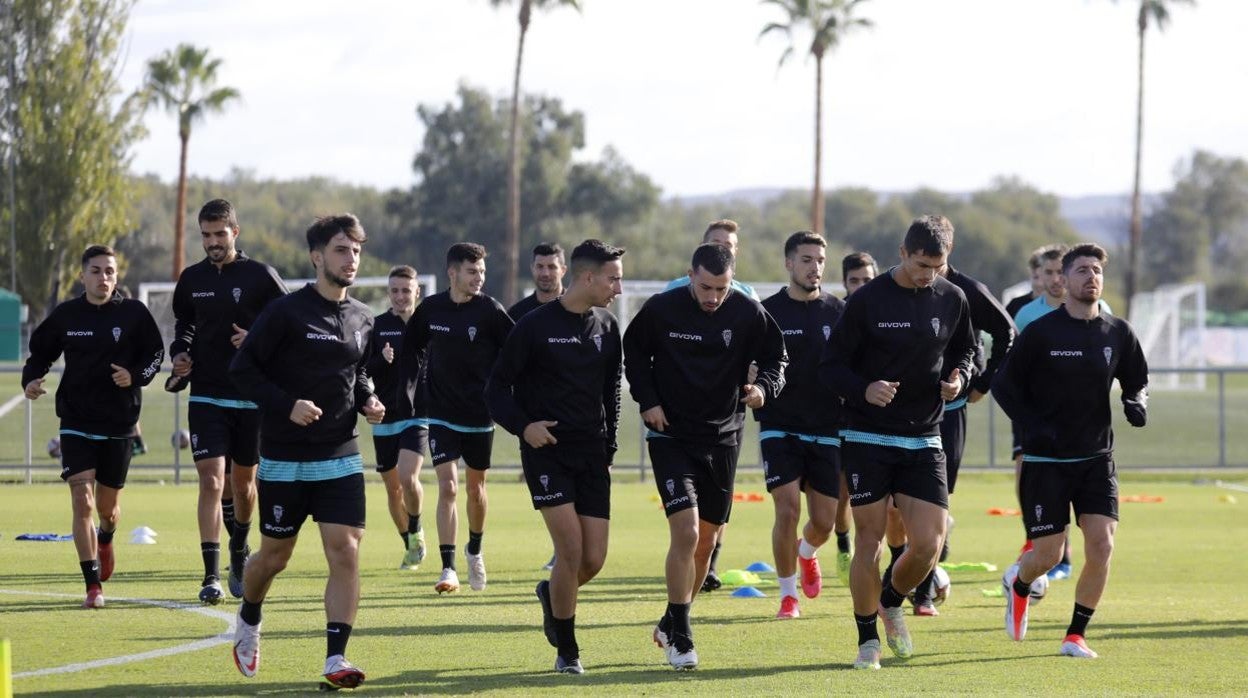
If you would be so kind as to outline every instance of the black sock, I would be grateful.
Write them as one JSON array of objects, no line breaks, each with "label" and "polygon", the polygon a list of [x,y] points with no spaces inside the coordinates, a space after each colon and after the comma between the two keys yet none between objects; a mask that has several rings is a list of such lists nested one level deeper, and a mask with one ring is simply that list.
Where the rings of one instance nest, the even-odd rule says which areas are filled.
[{"label": "black sock", "polygon": [[680,604],[668,602],[667,613],[671,620],[671,633],[679,633],[691,639],[692,637],[692,632],[690,620],[690,608],[691,604]]},{"label": "black sock", "polygon": [[481,543],[483,535],[483,532],[474,532],[470,530],[469,533],[469,540],[466,549],[466,553],[473,555],[479,555],[481,551]]},{"label": "black sock", "polygon": [[579,658],[579,647],[575,638],[575,614],[571,617],[566,619],[554,618],[554,629],[557,640],[557,647],[558,655],[568,662]]},{"label": "black sock", "polygon": [[934,568],[914,590],[914,605],[919,606],[926,602],[930,601],[934,594],[935,584]]},{"label": "black sock", "polygon": [[844,531],[836,531],[836,544],[839,553],[849,553],[850,549],[849,530]]},{"label": "black sock", "polygon": [[201,542],[201,554],[204,566],[205,583],[209,577],[215,579],[219,579],[219,570],[220,544],[212,542]]},{"label": "black sock", "polygon": [[247,547],[247,540],[250,530],[250,522],[237,522],[236,520],[232,533],[231,531],[229,546],[231,552],[236,553],[242,552]]},{"label": "black sock", "polygon": [[439,548],[442,561],[442,567],[445,569],[455,569],[455,555],[456,545],[440,545]]},{"label": "black sock", "polygon": [[1071,564],[1070,551],[1069,547],[1063,547],[1063,554],[1061,560],[1061,564],[1064,564],[1068,566]]},{"label": "black sock", "polygon": [[244,596],[240,605],[239,615],[242,620],[250,625],[258,625],[262,619],[262,612],[261,607],[263,602],[252,603]]},{"label": "black sock", "polygon": [[1075,602],[1071,623],[1067,630],[1067,635],[1077,635],[1082,636],[1086,634],[1086,628],[1095,610],[1079,604]]},{"label": "black sock", "polygon": [[871,640],[879,640],[877,625],[877,613],[872,613],[868,615],[862,615],[854,614],[855,619],[858,632],[858,643],[860,646]]},{"label": "black sock", "polygon": [[343,623],[329,622],[326,627],[327,647],[327,658],[336,655],[345,655],[346,646],[349,640],[352,629],[350,624]]},{"label": "black sock", "polygon": [[1020,597],[1029,597],[1030,593],[1030,583],[1023,582],[1020,577],[1016,577],[1013,583],[1013,587],[1014,593]]},{"label": "black sock", "polygon": [[421,531],[421,514],[418,513],[414,515],[408,513],[408,525],[407,532],[413,534]]},{"label": "black sock", "polygon": [[889,569],[893,566],[897,560],[904,552],[907,546],[903,543],[901,546],[895,546],[889,545],[890,556]]},{"label": "black sock", "polygon": [[718,541],[715,545],[710,557],[708,572],[714,572],[717,568],[717,562],[721,549],[722,543]]},{"label": "black sock", "polygon": [[112,543],[116,529],[106,531],[100,526],[97,530],[97,539],[99,545],[108,545]]},{"label": "black sock", "polygon": [[897,592],[890,580],[890,583],[883,586],[880,598],[880,603],[883,608],[893,608],[901,606],[905,597],[902,593]]},{"label": "black sock", "polygon": [[228,534],[232,537],[235,525],[234,512],[234,499],[221,499],[221,505],[223,524]]},{"label": "black sock", "polygon": [[80,566],[87,588],[94,586],[101,586],[100,576],[99,578],[100,567],[97,560],[90,560],[86,561],[80,561]]},{"label": "black sock", "polygon": [[406,552],[410,545],[409,538],[410,534],[407,532],[403,532],[399,534],[403,543],[403,548]]}]

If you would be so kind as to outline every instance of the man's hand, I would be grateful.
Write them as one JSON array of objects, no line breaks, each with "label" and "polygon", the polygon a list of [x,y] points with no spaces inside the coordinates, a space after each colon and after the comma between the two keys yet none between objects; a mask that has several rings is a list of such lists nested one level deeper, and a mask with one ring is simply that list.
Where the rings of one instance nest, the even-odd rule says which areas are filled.
[{"label": "man's hand", "polygon": [[380,424],[384,419],[386,408],[374,394],[365,403],[362,408],[362,411],[365,416],[368,423],[373,424]]},{"label": "man's hand", "polygon": [[740,401],[750,408],[755,409],[761,408],[765,401],[765,392],[757,385],[751,383],[742,386],[742,392],[743,396]]},{"label": "man's hand", "polygon": [[661,405],[656,406],[642,412],[641,415],[643,422],[651,429],[657,432],[661,432],[665,431],[669,424]]},{"label": "man's hand", "polygon": [[185,377],[191,373],[193,362],[188,352],[182,352],[173,357],[172,362],[172,373],[176,376]]},{"label": "man's hand", "polygon": [[232,323],[232,327],[235,333],[231,337],[230,341],[236,349],[240,347],[247,335],[248,331]]},{"label": "man's hand", "polygon": [[24,391],[27,398],[31,400],[36,400],[47,392],[41,387],[45,380],[45,378],[37,378],[29,382],[25,387]]},{"label": "man's hand", "polygon": [[948,380],[940,382],[942,399],[949,401],[955,399],[961,391],[963,386],[962,372],[955,368],[949,375]]},{"label": "man's hand", "polygon": [[289,417],[292,422],[300,426],[307,426],[318,420],[322,413],[322,410],[309,400],[296,400]]},{"label": "man's hand", "polygon": [[967,398],[969,403],[973,404],[981,400],[987,394],[972,388],[968,394]]},{"label": "man's hand", "polygon": [[132,381],[130,372],[126,369],[115,364],[109,364],[113,371],[111,377],[113,381],[118,387],[125,388],[131,387]]},{"label": "man's hand", "polygon": [[384,359],[387,363],[393,363],[395,355],[394,350],[388,341],[384,346],[381,353]]},{"label": "man's hand", "polygon": [[759,371],[757,363],[751,362],[747,371],[747,383],[752,384],[756,381]]},{"label": "man's hand", "polygon": [[895,397],[899,386],[899,382],[893,381],[878,380],[868,385],[864,395],[866,402],[879,407],[887,407]]},{"label": "man's hand", "polygon": [[549,445],[553,445],[557,443],[557,439],[549,432],[549,427],[557,425],[557,421],[553,421],[543,420],[530,423],[525,427],[522,436],[527,444],[534,448],[540,448]]}]

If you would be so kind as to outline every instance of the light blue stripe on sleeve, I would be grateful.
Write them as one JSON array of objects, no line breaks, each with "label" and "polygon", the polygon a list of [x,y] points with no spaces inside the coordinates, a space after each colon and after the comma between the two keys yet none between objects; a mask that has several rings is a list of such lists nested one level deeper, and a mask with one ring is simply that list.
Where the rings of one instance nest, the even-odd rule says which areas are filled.
[{"label": "light blue stripe on sleeve", "polygon": [[944,408],[945,412],[951,411],[965,407],[968,403],[968,398],[964,397],[945,403]]}]

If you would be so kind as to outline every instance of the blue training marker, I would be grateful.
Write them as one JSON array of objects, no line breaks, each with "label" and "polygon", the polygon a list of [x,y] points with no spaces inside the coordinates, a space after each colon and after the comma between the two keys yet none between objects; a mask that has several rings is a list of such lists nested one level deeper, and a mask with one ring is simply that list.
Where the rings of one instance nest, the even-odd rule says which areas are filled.
[{"label": "blue training marker", "polygon": [[766,597],[765,593],[754,587],[750,586],[744,586],[737,589],[731,593],[731,596],[745,598],[755,598]]},{"label": "blue training marker", "polygon": [[770,564],[764,561],[756,561],[747,567],[746,570],[757,573],[775,573],[775,568]]}]

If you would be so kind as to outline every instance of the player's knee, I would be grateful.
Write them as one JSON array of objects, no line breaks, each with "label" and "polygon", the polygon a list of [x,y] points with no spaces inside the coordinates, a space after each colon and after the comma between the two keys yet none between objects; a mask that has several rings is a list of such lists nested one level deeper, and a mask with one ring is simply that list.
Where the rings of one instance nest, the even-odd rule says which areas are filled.
[{"label": "player's knee", "polygon": [[458,491],[458,484],[456,480],[452,479],[443,479],[439,481],[439,496],[448,499],[453,499],[457,497]]},{"label": "player's knee", "polygon": [[1089,563],[1098,564],[1108,564],[1112,556],[1114,548],[1114,540],[1110,537],[1105,537],[1099,540],[1089,541],[1086,545],[1086,553]]},{"label": "player's knee", "polygon": [[784,530],[795,530],[798,524],[800,517],[800,508],[793,504],[786,502],[777,502],[775,513],[775,520],[776,526]]},{"label": "player's knee", "polygon": [[809,522],[816,531],[826,536],[830,534],[836,522],[837,518],[835,511],[815,510],[811,510],[810,515]]}]

